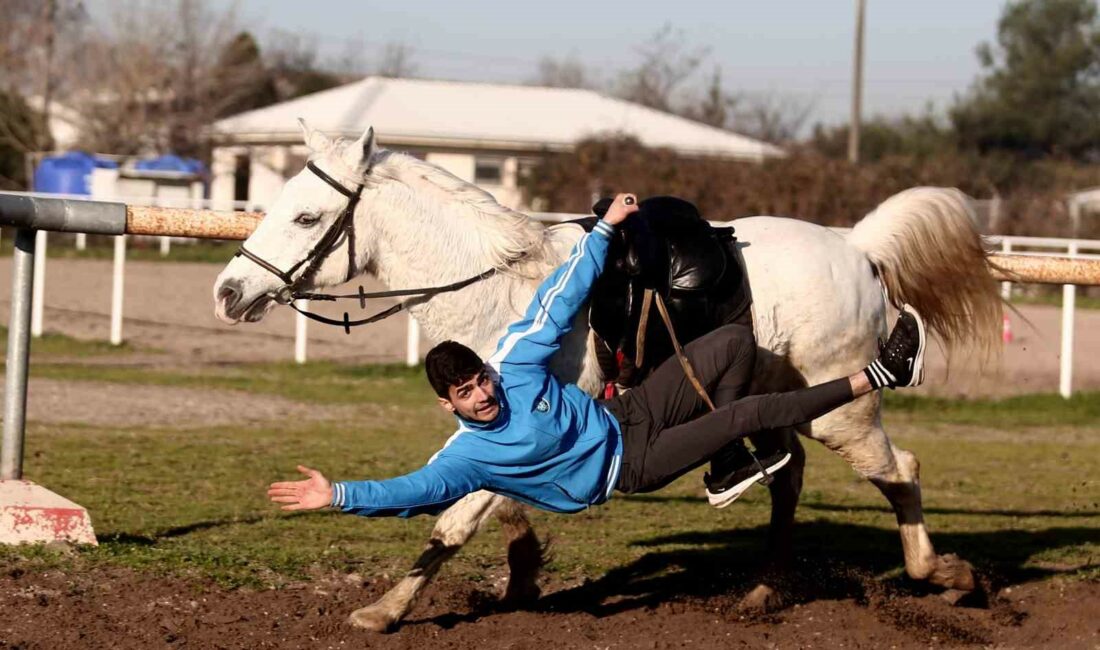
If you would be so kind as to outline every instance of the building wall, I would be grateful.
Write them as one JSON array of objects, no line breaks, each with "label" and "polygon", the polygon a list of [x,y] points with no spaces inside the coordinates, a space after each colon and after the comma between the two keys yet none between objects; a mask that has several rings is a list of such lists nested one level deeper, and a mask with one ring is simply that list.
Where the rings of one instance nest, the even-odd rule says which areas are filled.
[{"label": "building wall", "polygon": [[[214,149],[212,159],[211,198],[220,209],[229,209],[233,204],[238,156],[248,156],[249,162],[248,200],[262,210],[276,199],[286,180],[301,171],[308,156],[308,149],[302,145],[279,144],[260,146],[221,146]],[[404,147],[393,145],[393,149],[400,150],[425,160],[491,193],[501,204],[514,209],[524,209],[518,179],[519,159],[514,152],[457,150],[446,151]],[[483,171],[499,167],[499,175],[478,179],[479,160]]]}]

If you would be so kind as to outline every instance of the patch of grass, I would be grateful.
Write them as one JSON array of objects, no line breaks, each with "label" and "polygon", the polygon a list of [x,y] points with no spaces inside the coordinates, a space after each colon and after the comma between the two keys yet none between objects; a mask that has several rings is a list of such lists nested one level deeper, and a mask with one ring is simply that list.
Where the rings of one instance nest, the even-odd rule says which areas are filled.
[{"label": "patch of grass", "polygon": [[[106,341],[86,341],[63,335],[46,332],[40,338],[31,338],[31,362],[63,357],[81,358],[105,356],[124,356],[138,351],[151,352],[148,348],[138,347],[124,341],[121,345],[113,345]],[[0,325],[0,354],[6,354],[8,338],[8,328]]]},{"label": "patch of grass", "polygon": [[[295,478],[294,465],[308,464],[337,479],[387,478],[416,469],[443,444],[454,423],[432,404],[432,394],[417,370],[398,366],[360,367],[319,363],[218,367],[187,374],[112,368],[94,370],[95,379],[120,382],[156,381],[279,394],[324,403],[353,402],[376,407],[372,416],[349,422],[279,422],[208,428],[115,428],[31,425],[27,440],[26,476],[89,508],[101,543],[70,557],[39,548],[0,549],[2,562],[70,566],[121,565],[147,571],[208,577],[229,585],[277,585],[322,571],[400,575],[421,550],[435,518],[366,519],[329,512],[287,515],[267,502],[263,492],[268,482]],[[959,553],[979,566],[1016,577],[1033,577],[1094,564],[1100,545],[1100,440],[1096,421],[1084,422],[1095,405],[1076,404],[1056,427],[1018,425],[997,435],[984,436],[989,417],[1009,419],[1035,409],[1056,419],[1061,403],[1039,395],[998,406],[891,397],[885,415],[892,440],[920,457],[926,517],[939,551]],[[710,576],[718,566],[752,570],[762,559],[770,508],[767,491],[755,488],[732,508],[716,512],[704,502],[699,470],[655,494],[615,497],[606,505],[568,516],[532,511],[531,517],[541,535],[554,539],[548,572],[559,579],[594,577],[615,569],[642,573],[676,567]],[[894,515],[879,493],[838,457],[813,442],[805,442],[809,458],[796,541],[800,552],[885,574],[898,573],[901,557]],[[443,572],[478,581],[505,572],[503,548],[491,522],[489,533],[478,536]]]},{"label": "patch of grass", "polygon": [[1100,392],[1079,392],[1067,400],[1056,394],[1036,394],[993,399],[956,400],[942,398],[918,396],[888,391],[884,399],[885,412],[890,416],[908,420],[1008,428],[1051,426],[1069,426],[1100,425]]},{"label": "patch of grass", "polygon": [[[1043,286],[1044,291],[1024,294],[1014,293],[1010,303],[1017,304],[1062,306],[1062,292],[1060,286],[1050,290]],[[1075,301],[1075,308],[1080,309],[1100,309],[1100,296],[1093,296],[1087,295],[1079,288]]]}]

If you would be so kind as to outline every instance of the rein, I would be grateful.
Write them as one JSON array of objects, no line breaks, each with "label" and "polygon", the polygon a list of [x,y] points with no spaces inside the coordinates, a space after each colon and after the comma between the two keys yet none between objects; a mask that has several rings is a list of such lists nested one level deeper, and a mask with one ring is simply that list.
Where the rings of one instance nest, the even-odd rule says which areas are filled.
[{"label": "rein", "polygon": [[[365,309],[367,299],[409,296],[428,298],[438,294],[456,291],[495,274],[497,269],[493,268],[463,280],[444,285],[424,288],[364,292],[361,284],[356,294],[329,294],[299,291],[301,285],[314,274],[330,253],[343,242],[348,242],[348,268],[345,282],[352,280],[355,266],[354,249],[354,213],[364,188],[362,183],[353,191],[345,187],[310,161],[306,167],[328,185],[349,199],[346,207],[304,259],[285,271],[245,248],[242,244],[235,256],[243,256],[283,281],[284,286],[268,294],[276,303],[289,306],[300,314],[320,323],[342,327],[348,335],[352,327],[365,325],[382,320],[403,310],[407,306],[404,301],[364,319],[351,320],[345,311],[341,321],[299,308],[294,302],[299,299],[326,301],[349,299],[359,300],[360,309]],[[293,274],[304,266],[305,270],[295,279]]]}]

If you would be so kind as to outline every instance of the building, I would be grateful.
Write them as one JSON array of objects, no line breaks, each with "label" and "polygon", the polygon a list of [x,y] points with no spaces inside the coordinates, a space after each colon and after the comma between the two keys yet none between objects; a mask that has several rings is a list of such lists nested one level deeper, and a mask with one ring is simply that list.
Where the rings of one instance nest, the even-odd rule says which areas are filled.
[{"label": "building", "polygon": [[494,194],[499,201],[511,207],[523,207],[518,181],[523,169],[550,152],[568,151],[582,138],[605,133],[630,134],[647,146],[672,148],[684,156],[724,158],[758,162],[784,153],[773,145],[589,90],[501,84],[367,77],[360,81],[216,121],[210,132],[213,143],[211,199],[217,204],[246,200],[263,206],[273,200],[287,178],[301,171],[309,152],[303,143],[297,118],[304,118],[311,127],[332,136],[358,137],[368,126],[374,126],[379,145],[421,157]]}]

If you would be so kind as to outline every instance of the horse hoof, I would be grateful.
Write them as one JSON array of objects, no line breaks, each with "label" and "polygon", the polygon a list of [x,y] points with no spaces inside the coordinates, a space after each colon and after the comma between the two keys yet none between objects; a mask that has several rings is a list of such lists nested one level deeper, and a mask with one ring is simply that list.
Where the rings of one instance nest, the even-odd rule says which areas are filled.
[{"label": "horse hoof", "polygon": [[392,632],[396,629],[398,621],[397,619],[387,614],[382,610],[374,606],[368,606],[355,611],[348,617],[348,623],[353,626],[362,629],[378,633],[388,633]]},{"label": "horse hoof", "polygon": [[756,615],[770,613],[779,610],[782,606],[782,599],[778,591],[773,587],[763,584],[759,584],[745,596],[740,601],[737,608],[741,613]]},{"label": "horse hoof", "polygon": [[946,554],[938,557],[936,567],[929,579],[932,584],[942,587],[949,591],[970,592],[974,590],[976,585],[972,565],[968,562],[953,554]]},{"label": "horse hoof", "polygon": [[502,607],[509,609],[513,609],[532,604],[541,596],[541,589],[537,584],[531,583],[520,585],[515,585],[510,582],[507,587],[501,602]]}]

